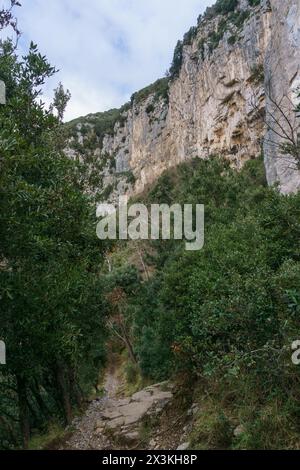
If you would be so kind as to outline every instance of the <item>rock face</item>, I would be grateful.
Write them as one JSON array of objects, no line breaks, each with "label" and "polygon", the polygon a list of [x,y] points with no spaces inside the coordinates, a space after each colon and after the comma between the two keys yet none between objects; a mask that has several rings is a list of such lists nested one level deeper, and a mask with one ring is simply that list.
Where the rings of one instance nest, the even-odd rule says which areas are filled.
[{"label": "rock face", "polygon": [[283,157],[280,151],[280,145],[285,142],[292,143],[297,141],[300,131],[299,123],[295,118],[294,108],[299,104],[298,95],[300,84],[300,0],[290,0],[283,2],[279,0],[271,0],[272,15],[271,20],[271,38],[266,52],[265,69],[266,102],[268,131],[265,140],[264,148],[266,172],[269,184],[280,183],[282,192],[289,193],[298,190],[300,186],[300,180],[295,161],[292,157]]},{"label": "rock face", "polygon": [[157,384],[148,387],[141,391],[136,393],[129,399],[120,400],[116,399],[110,401],[104,411],[100,415],[101,419],[97,421],[97,428],[99,429],[112,431],[116,434],[118,438],[122,438],[128,441],[139,435],[139,429],[141,422],[146,415],[160,414],[164,407],[169,403],[173,396],[171,391],[162,389],[164,385],[167,386],[167,384]]},{"label": "rock face", "polygon": [[[251,3],[260,5],[250,6],[249,0],[240,0],[234,13],[228,14],[215,14],[201,18],[191,37],[185,40],[181,52],[181,63],[177,74],[169,81],[167,97],[165,93],[160,93],[161,84],[137,93],[114,126],[113,132],[106,135],[94,150],[101,160],[108,157],[115,162],[106,166],[103,173],[106,187],[110,184],[112,201],[121,193],[140,193],[166,169],[194,157],[205,158],[221,155],[230,160],[233,166],[240,168],[246,160],[260,156],[264,141],[267,174],[270,185],[279,181],[284,192],[294,191],[300,183],[299,171],[290,168],[284,172],[279,158],[281,139],[270,130],[270,117],[275,109],[265,88],[271,83],[272,95],[279,101],[284,94],[290,99],[285,101],[286,113],[294,119],[295,90],[300,83],[299,68],[300,60],[300,0],[263,0]],[[123,177],[129,172],[134,176],[127,184]]]}]

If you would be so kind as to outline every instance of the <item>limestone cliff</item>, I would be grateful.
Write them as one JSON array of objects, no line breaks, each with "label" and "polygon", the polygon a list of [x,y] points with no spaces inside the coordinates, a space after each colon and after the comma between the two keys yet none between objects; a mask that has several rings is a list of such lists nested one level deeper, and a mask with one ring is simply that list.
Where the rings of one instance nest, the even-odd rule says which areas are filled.
[{"label": "limestone cliff", "polygon": [[282,155],[281,148],[282,143],[299,148],[300,125],[294,110],[299,103],[298,97],[300,88],[300,0],[294,0],[283,1],[278,0],[271,0],[272,13],[271,20],[271,35],[265,58],[265,77],[267,133],[265,137],[264,146],[265,163],[268,182],[272,184],[279,180],[282,192],[287,193],[300,189],[300,181],[297,163],[292,156]]},{"label": "limestone cliff", "polygon": [[[119,193],[139,193],[166,169],[193,157],[206,158],[222,154],[239,169],[247,159],[255,158],[261,154],[264,141],[267,174],[270,184],[280,181],[283,191],[294,191],[298,186],[300,181],[298,169],[289,167],[287,171],[280,171],[284,158],[281,154],[282,137],[271,135],[270,116],[275,114],[266,87],[271,88],[276,101],[283,95],[289,96],[288,115],[295,117],[293,102],[295,91],[300,82],[299,68],[300,60],[300,0],[241,0],[237,0],[234,10],[230,12],[220,12],[214,7],[208,10],[204,16],[199,18],[197,27],[191,29],[177,46],[171,77],[163,79],[133,95],[131,102],[116,112],[116,119],[109,131],[97,132],[97,115],[91,115],[69,124],[74,132],[69,151],[72,156],[78,151],[78,144],[89,149],[89,155],[102,162],[101,175],[105,177],[102,191],[102,199],[114,199]],[[85,145],[92,139],[93,145]]]}]

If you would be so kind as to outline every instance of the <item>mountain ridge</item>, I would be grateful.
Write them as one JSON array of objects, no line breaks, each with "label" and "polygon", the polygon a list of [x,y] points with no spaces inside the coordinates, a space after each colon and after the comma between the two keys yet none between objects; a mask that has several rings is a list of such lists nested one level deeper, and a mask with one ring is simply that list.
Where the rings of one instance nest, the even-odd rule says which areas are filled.
[{"label": "mountain ridge", "polygon": [[275,108],[266,92],[269,87],[278,103],[285,97],[294,105],[300,80],[298,65],[300,58],[299,48],[295,47],[300,38],[299,19],[299,1],[288,0],[283,7],[278,0],[219,0],[199,18],[197,27],[192,27],[177,44],[168,76],[133,94],[130,102],[119,109],[87,116],[73,121],[67,125],[71,132],[70,143],[67,153],[71,158],[92,159],[96,171],[100,170],[103,181],[95,191],[98,199],[116,201],[120,194],[138,194],[151,184],[167,169],[193,157],[209,158],[219,154],[230,160],[231,164],[239,170],[248,159],[257,158],[264,150],[267,178],[270,185],[279,183],[283,193],[295,192],[300,186],[299,170],[291,167],[291,157],[283,159],[281,153],[282,136],[277,136],[277,119],[285,129],[294,111],[292,104],[288,106],[285,117],[281,118],[281,110]]}]

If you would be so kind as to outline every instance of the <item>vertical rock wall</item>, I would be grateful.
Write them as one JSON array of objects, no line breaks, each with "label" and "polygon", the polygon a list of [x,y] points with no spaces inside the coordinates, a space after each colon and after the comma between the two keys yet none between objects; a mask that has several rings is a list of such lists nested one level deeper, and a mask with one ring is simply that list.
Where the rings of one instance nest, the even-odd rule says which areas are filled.
[{"label": "vertical rock wall", "polygon": [[[292,158],[281,156],[281,146],[285,141],[285,133],[290,133],[290,120],[297,135],[297,119],[294,111],[296,104],[296,91],[300,83],[300,0],[263,0],[256,6],[250,6],[249,0],[240,0],[237,10],[231,15],[215,15],[201,19],[194,37],[183,46],[182,63],[178,76],[170,82],[168,97],[158,95],[155,91],[138,93],[140,99],[133,99],[131,105],[124,110],[112,133],[105,135],[94,152],[100,159],[109,157],[116,162],[112,166],[110,161],[103,173],[105,185],[114,186],[114,199],[120,192],[139,193],[166,169],[193,157],[206,158],[221,155],[230,160],[233,166],[241,168],[246,160],[258,157],[264,147],[266,170],[269,184],[279,183],[283,192],[295,191],[300,185],[299,173]],[[133,173],[135,183],[126,184],[124,177],[129,172]],[[78,136],[84,143],[86,136]]]},{"label": "vertical rock wall", "polygon": [[295,107],[299,104],[298,93],[300,93],[300,0],[271,0],[272,15],[271,20],[271,35],[269,44],[266,52],[265,67],[266,110],[267,130],[264,143],[265,166],[269,185],[279,182],[281,191],[285,193],[294,192],[300,188],[300,174],[298,170],[297,163],[293,157],[282,153],[281,146],[285,144],[296,145],[300,131],[299,121],[295,113]]}]

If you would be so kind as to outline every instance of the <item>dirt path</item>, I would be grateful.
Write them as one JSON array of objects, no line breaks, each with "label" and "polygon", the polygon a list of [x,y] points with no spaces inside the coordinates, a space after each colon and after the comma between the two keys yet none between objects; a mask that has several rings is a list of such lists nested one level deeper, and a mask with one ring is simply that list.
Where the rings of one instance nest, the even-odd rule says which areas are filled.
[{"label": "dirt path", "polygon": [[158,440],[152,437],[157,436],[159,432],[157,423],[170,407],[173,399],[172,385],[166,382],[149,386],[129,397],[125,397],[119,392],[122,384],[118,374],[118,359],[114,358],[107,368],[104,379],[104,396],[91,402],[83,416],[74,419],[72,426],[75,430],[63,447],[64,449],[85,450],[104,450],[138,448],[154,449],[159,448]]},{"label": "dirt path", "polygon": [[94,400],[89,404],[88,408],[83,416],[74,419],[72,425],[75,429],[74,433],[66,443],[63,449],[86,450],[106,450],[109,446],[109,441],[103,432],[97,431],[97,424],[101,418],[103,411],[110,405],[112,400],[116,400],[118,391],[121,385],[120,380],[117,375],[117,366],[118,362],[114,356],[106,370],[103,382],[104,396]]}]

